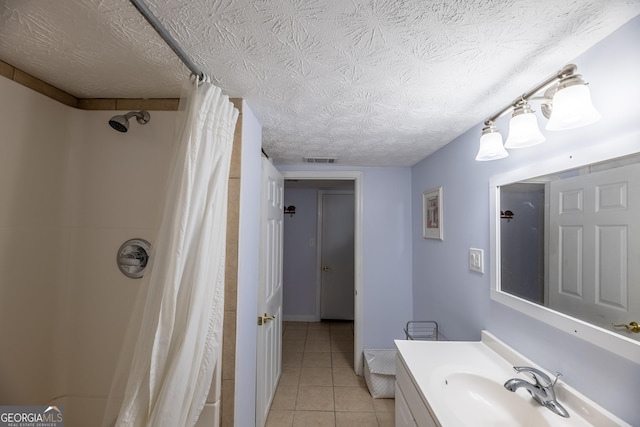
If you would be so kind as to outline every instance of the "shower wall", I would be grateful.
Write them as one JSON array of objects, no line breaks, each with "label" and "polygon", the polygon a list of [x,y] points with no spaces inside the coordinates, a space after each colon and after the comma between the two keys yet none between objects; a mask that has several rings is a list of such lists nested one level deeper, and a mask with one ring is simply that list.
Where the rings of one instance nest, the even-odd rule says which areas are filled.
[{"label": "shower wall", "polygon": [[69,124],[73,119],[73,110],[4,78],[0,78],[0,228],[0,404],[43,404],[57,392],[55,384],[62,374],[54,368],[53,361],[58,358],[61,347],[59,332],[56,328],[61,289],[66,280],[68,237],[64,229],[67,209],[66,168],[69,158],[71,133]]},{"label": "shower wall", "polygon": [[130,279],[121,274],[116,265],[116,253],[121,244],[131,238],[143,238],[153,243],[160,220],[164,191],[169,170],[174,138],[175,112],[153,112],[150,123],[142,127],[133,121],[128,133],[117,133],[107,125],[107,120],[115,113],[106,111],[76,111],[72,125],[74,133],[71,139],[67,169],[68,211],[66,216],[65,233],[68,243],[68,277],[61,291],[59,327],[65,339],[58,364],[66,372],[64,387],[56,396],[65,396],[60,403],[64,405],[68,423],[72,425],[98,425],[94,417],[101,416],[104,403],[119,354],[121,343],[138,290],[140,280]]},{"label": "shower wall", "polygon": [[115,261],[117,249],[126,239],[138,237],[153,241],[161,216],[161,207],[173,148],[175,112],[154,111],[149,124],[141,126],[133,122],[128,133],[117,133],[106,122],[115,112],[77,110],[63,105],[7,79],[0,78],[0,260],[0,405],[42,405],[53,402],[64,406],[66,423],[69,427],[99,424],[131,309],[137,293],[139,281],[125,277],[118,270]]}]

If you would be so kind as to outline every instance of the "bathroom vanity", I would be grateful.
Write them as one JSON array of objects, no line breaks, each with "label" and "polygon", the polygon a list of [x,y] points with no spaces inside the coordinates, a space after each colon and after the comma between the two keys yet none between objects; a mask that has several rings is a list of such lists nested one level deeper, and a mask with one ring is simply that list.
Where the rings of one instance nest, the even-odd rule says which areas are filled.
[{"label": "bathroom vanity", "polygon": [[[558,401],[570,413],[568,418],[562,417],[536,402],[524,388],[511,392],[504,387],[505,381],[514,378],[532,381],[531,377],[514,372],[513,366],[528,366],[543,370],[484,330],[480,342],[424,341],[409,341],[397,340],[395,413],[397,427],[445,427],[514,425],[525,426],[599,426],[629,426],[624,422],[564,383],[561,377],[553,387]],[[544,372],[551,378],[556,377],[552,373]]]}]

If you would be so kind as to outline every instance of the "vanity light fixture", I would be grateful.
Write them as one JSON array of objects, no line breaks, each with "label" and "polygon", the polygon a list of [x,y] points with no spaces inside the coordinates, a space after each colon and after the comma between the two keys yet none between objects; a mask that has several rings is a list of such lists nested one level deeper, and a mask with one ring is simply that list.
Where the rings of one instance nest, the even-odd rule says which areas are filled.
[{"label": "vanity light fixture", "polygon": [[572,129],[588,125],[599,120],[601,116],[592,104],[590,93],[586,83],[582,79],[580,75],[572,75],[561,80],[558,85],[552,100],[552,113],[545,129],[551,131]]},{"label": "vanity light fixture", "polygon": [[[570,64],[564,67],[558,72],[519,97],[510,105],[499,111],[485,121],[480,142],[480,148],[476,157],[478,161],[496,160],[506,157],[508,153],[505,148],[511,149],[528,147],[542,143],[546,140],[538,128],[537,119],[529,103],[530,100],[540,100],[542,114],[549,120],[545,128],[551,131],[572,129],[593,123],[601,118],[592,103],[589,90],[581,75],[576,74],[577,66]],[[512,111],[512,116],[509,126],[509,135],[503,147],[500,132],[493,124],[495,120]],[[543,96],[535,96],[541,92]]]},{"label": "vanity light fixture", "polygon": [[480,142],[480,147],[475,160],[480,161],[495,160],[509,156],[503,145],[502,136],[499,131],[499,130],[491,121],[487,121],[482,131]]},{"label": "vanity light fixture", "polygon": [[509,123],[509,134],[504,147],[510,149],[528,147],[542,143],[546,139],[539,129],[536,115],[526,100],[523,99],[516,103],[513,109],[512,117]]}]

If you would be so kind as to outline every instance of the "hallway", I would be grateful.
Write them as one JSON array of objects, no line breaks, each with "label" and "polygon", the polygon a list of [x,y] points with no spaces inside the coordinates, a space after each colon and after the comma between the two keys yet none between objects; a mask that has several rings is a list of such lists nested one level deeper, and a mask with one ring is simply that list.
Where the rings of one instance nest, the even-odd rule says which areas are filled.
[{"label": "hallway", "polygon": [[317,323],[295,322],[283,322],[283,363],[282,374],[267,421],[267,427],[394,427],[395,399],[373,399],[369,393],[364,378],[356,376],[353,369],[353,322],[330,321]]}]

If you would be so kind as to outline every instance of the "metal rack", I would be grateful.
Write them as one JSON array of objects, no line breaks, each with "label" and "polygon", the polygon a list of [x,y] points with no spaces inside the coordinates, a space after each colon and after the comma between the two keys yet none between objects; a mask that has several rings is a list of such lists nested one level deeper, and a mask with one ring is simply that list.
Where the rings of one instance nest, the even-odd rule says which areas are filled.
[{"label": "metal rack", "polygon": [[438,331],[438,323],[435,321],[408,321],[404,330],[407,340],[424,340],[437,341],[439,336]]}]

